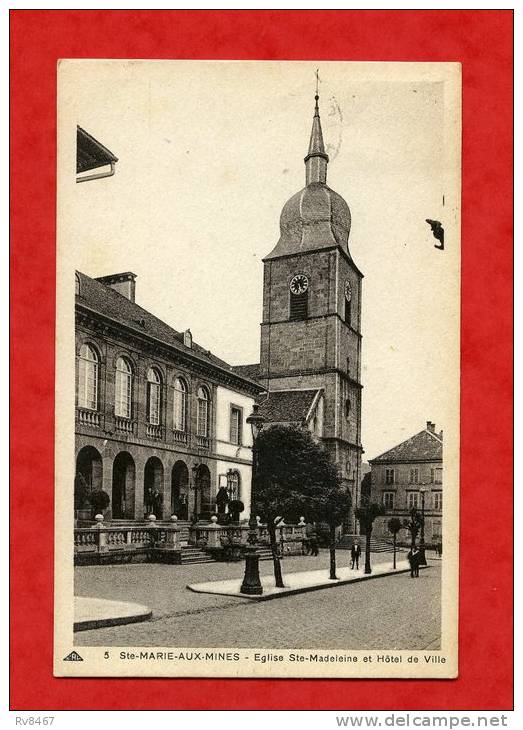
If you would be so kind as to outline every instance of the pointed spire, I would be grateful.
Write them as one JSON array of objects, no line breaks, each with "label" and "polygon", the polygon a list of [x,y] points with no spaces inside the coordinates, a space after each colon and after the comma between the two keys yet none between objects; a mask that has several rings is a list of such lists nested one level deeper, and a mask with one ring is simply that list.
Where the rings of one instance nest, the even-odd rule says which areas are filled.
[{"label": "pointed spire", "polygon": [[327,164],[329,160],[328,156],[325,151],[321,126],[318,101],[319,101],[319,93],[315,94],[315,108],[311,133],[308,153],[304,160],[306,167],[306,185],[313,183],[326,183]]}]

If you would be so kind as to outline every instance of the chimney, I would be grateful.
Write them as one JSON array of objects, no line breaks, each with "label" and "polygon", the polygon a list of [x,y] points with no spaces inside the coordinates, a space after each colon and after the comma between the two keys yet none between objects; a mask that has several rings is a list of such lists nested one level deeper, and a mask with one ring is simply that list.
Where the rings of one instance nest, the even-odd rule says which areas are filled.
[{"label": "chimney", "polygon": [[426,430],[431,431],[429,432],[435,433],[435,423],[431,422],[432,421],[427,421],[426,424]]},{"label": "chimney", "polygon": [[136,274],[129,272],[122,273],[100,277],[97,277],[96,280],[105,285],[113,289],[132,302],[135,303],[135,286]]}]

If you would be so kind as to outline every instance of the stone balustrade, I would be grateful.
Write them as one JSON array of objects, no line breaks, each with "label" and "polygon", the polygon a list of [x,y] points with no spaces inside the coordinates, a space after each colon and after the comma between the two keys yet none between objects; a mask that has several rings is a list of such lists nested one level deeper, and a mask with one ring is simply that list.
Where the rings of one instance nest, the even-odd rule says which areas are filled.
[{"label": "stone balustrade", "polygon": [[[249,532],[249,525],[245,523],[226,525],[217,524],[217,517],[212,517],[210,523],[200,522],[190,526],[189,543],[207,549],[214,549],[230,545],[246,546]],[[305,524],[290,525],[284,524],[276,528],[276,535],[280,548],[281,554],[300,554],[303,543],[306,537]],[[266,524],[257,523],[257,544],[266,546],[270,544],[270,537]]]},{"label": "stone balustrade", "polygon": [[81,424],[96,427],[100,426],[100,413],[94,410],[83,408],[78,408],[77,411],[78,415],[78,419]]},{"label": "stone balustrade", "polygon": [[[147,522],[124,525],[115,525],[104,522],[103,515],[96,515],[96,524],[90,527],[74,528],[74,544],[75,562],[79,564],[96,563],[154,561],[174,563],[181,562],[183,528],[177,525],[177,517],[173,515],[169,521],[156,521],[155,515],[150,515]],[[199,547],[220,560],[227,559],[233,554],[240,558],[248,541],[249,527],[247,523],[219,525],[214,515],[209,522],[199,522],[189,527],[189,544]],[[305,524],[294,525],[284,524],[276,527],[276,533],[280,556],[301,554],[304,541],[306,537]],[[267,525],[257,522],[257,545],[268,547],[270,540]]]},{"label": "stone balustrade", "polygon": [[100,562],[111,562],[119,553],[124,554],[132,561],[132,553],[144,552],[153,549],[164,554],[169,552],[179,554],[181,550],[180,537],[180,529],[174,520],[169,524],[156,525],[155,520],[150,520],[145,524],[141,524],[121,526],[113,526],[109,523],[105,523],[102,515],[96,515],[96,524],[90,527],[74,529],[74,547],[75,559],[77,563],[97,562],[96,557],[100,558]]}]

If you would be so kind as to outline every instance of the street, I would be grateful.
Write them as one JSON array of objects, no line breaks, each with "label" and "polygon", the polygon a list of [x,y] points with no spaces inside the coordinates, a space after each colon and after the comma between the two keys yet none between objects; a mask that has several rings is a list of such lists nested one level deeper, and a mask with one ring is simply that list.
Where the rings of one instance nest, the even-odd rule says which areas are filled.
[{"label": "street", "polygon": [[[147,622],[75,633],[75,645],[215,647],[362,649],[438,649],[440,640],[441,562],[429,559],[429,568],[421,572],[419,579],[411,579],[408,573],[286,597],[259,603],[245,599],[194,593],[185,588],[188,583],[243,575],[243,563],[217,563],[198,565],[174,566],[155,564],[79,567],[75,568],[75,594],[142,603],[153,608],[153,619]],[[322,550],[319,557],[286,558],[282,563],[284,572],[328,567],[328,551]],[[338,565],[348,565],[350,557],[348,551],[338,551]],[[263,574],[271,572],[273,563],[265,561],[259,565]],[[390,554],[373,555],[374,563],[393,559]]]}]

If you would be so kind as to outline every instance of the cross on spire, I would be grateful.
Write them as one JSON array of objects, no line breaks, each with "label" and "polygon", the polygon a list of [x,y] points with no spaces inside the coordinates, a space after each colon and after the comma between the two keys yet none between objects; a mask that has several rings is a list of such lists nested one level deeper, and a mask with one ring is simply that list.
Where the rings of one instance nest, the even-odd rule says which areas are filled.
[{"label": "cross on spire", "polygon": [[306,172],[306,185],[319,182],[325,184],[326,180],[328,157],[325,151],[321,126],[319,111],[319,68],[315,70],[316,83],[315,107],[311,134],[308,153],[305,158]]}]

